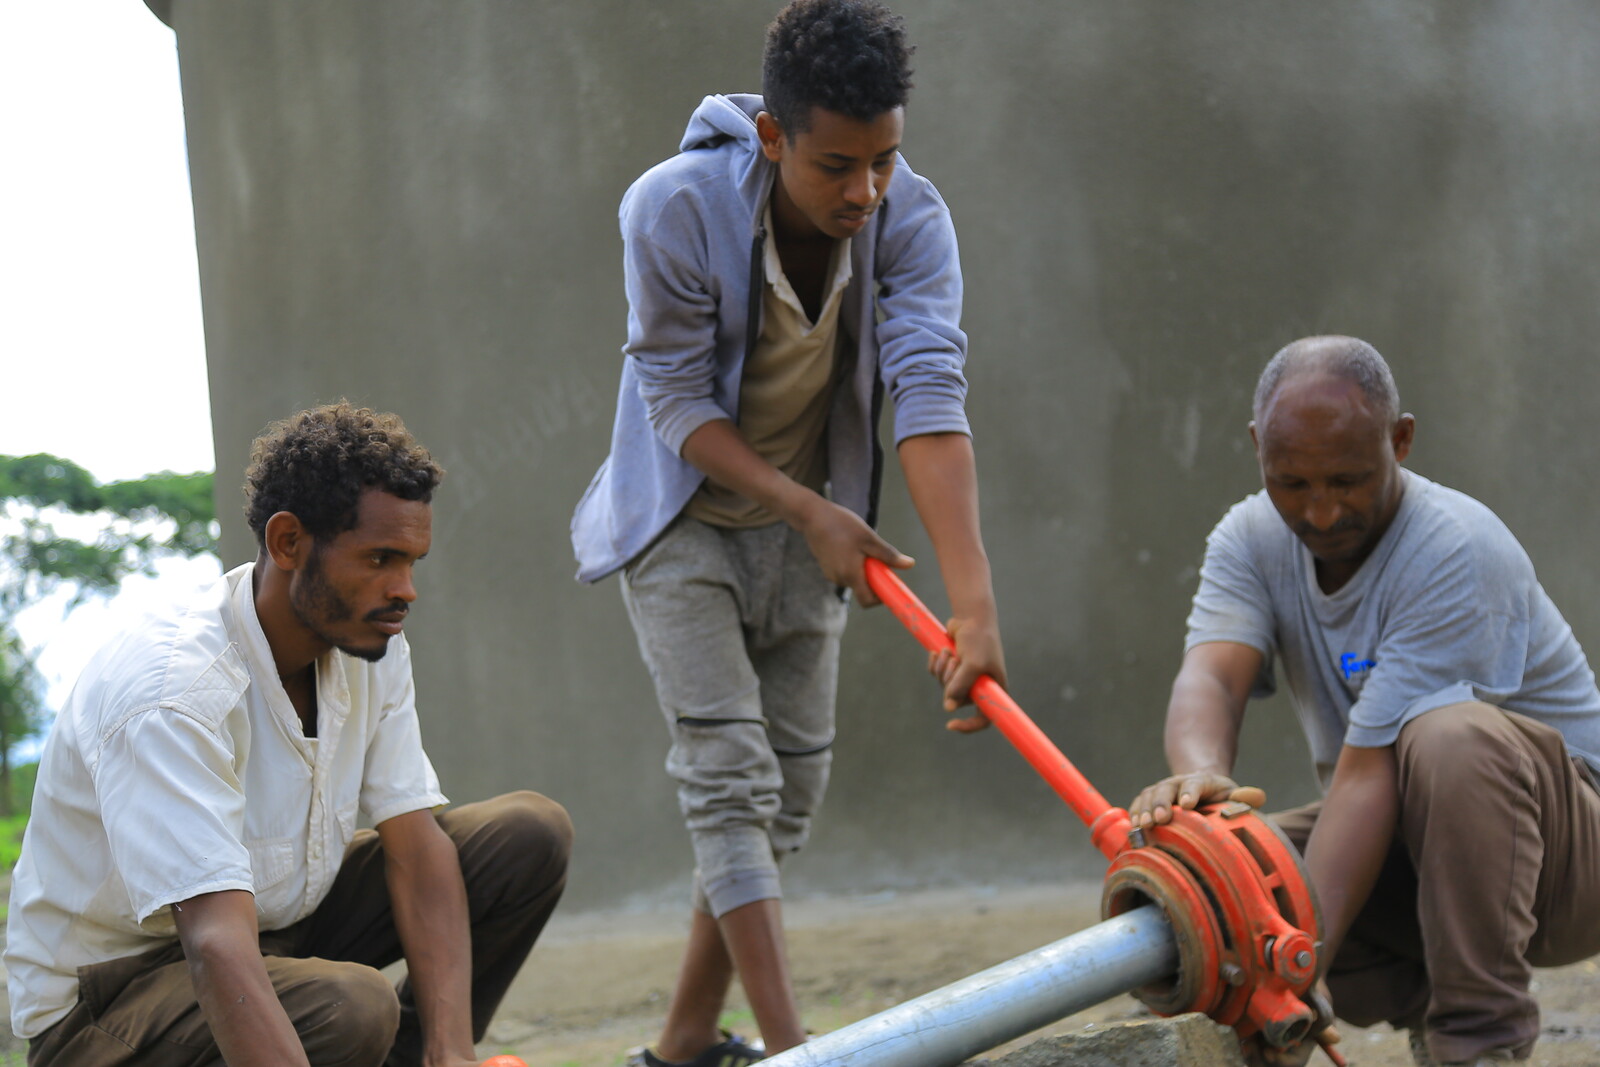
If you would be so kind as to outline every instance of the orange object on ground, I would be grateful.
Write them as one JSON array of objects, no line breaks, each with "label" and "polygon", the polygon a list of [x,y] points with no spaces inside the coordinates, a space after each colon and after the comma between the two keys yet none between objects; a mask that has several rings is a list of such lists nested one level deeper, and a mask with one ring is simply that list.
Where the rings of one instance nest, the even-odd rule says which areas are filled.
[{"label": "orange object on ground", "polygon": [[528,1067],[523,1060],[516,1056],[503,1054],[494,1056],[484,1061],[481,1067]]},{"label": "orange object on ground", "polygon": [[[1179,971],[1172,979],[1133,992],[1161,1016],[1199,1010],[1248,1038],[1259,1033],[1271,1046],[1290,1047],[1306,1039],[1317,1015],[1304,1001],[1316,976],[1321,940],[1320,918],[1299,855],[1278,830],[1243,803],[1230,802],[1174,811],[1171,823],[1135,831],[1124,809],[1112,807],[992,678],[984,674],[973,684],[970,698],[1089,828],[1094,845],[1111,860],[1102,896],[1102,916],[1109,918],[1147,903],[1157,903],[1172,925],[1180,951]],[[928,651],[954,650],[946,629],[885,563],[868,557],[864,576],[875,594]],[[1327,1043],[1322,1048],[1340,1066],[1344,1061]]]}]

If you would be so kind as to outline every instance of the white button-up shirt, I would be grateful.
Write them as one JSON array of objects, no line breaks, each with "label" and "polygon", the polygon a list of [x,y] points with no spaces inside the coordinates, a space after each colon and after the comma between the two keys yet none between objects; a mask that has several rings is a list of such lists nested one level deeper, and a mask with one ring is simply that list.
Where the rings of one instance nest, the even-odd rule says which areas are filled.
[{"label": "white button-up shirt", "polygon": [[14,1031],[33,1038],[68,1013],[78,997],[76,968],[141,952],[176,936],[170,906],[200,894],[229,890],[253,892],[261,930],[282,929],[314,911],[334,880],[361,811],[373,822],[447,803],[420,741],[408,645],[396,636],[383,660],[372,664],[334,651],[317,661],[318,737],[307,738],[279,677],[254,606],[251,563],[225,574],[193,602],[142,622],[96,653],[56,721],[41,756],[29,828],[13,880],[5,957]]}]

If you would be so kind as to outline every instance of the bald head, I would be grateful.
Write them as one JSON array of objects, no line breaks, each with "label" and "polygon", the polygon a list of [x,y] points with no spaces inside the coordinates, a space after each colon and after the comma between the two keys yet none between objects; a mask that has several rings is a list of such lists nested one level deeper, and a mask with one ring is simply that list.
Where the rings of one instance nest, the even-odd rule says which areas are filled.
[{"label": "bald head", "polygon": [[1336,335],[1306,337],[1290,343],[1275,354],[1261,374],[1254,396],[1253,417],[1258,424],[1264,424],[1264,416],[1282,386],[1303,376],[1329,378],[1357,385],[1365,396],[1371,412],[1385,428],[1392,425],[1401,416],[1398,395],[1390,369],[1380,354],[1369,344],[1356,338]]}]

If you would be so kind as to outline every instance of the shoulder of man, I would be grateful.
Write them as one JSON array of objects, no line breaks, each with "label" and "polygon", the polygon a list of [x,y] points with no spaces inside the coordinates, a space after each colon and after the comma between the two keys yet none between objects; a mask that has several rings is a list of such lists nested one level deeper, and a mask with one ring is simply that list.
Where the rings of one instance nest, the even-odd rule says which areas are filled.
[{"label": "shoulder of man", "polygon": [[1237,550],[1253,555],[1289,551],[1298,543],[1290,529],[1277,512],[1264,490],[1258,490],[1231,505],[1208,534],[1208,543],[1224,539]]},{"label": "shoulder of man", "polygon": [[654,234],[664,217],[717,214],[749,220],[756,211],[768,185],[767,165],[758,151],[753,120],[749,116],[752,97],[708,96],[697,108],[678,152],[649,168],[633,182],[623,196],[618,212],[624,233]]},{"label": "shoulder of man", "polygon": [[1485,504],[1463,492],[1408,471],[1407,502],[1411,511],[1405,533],[1410,561],[1431,568],[1452,557],[1471,570],[1477,579],[1510,581],[1533,580],[1532,562],[1520,542],[1501,518]]},{"label": "shoulder of man", "polygon": [[[933,182],[911,168],[903,156],[897,156],[895,170],[881,209],[884,223],[880,241],[886,243],[917,237],[926,237],[936,233],[953,241],[954,232],[949,209]],[[937,228],[930,231],[929,222],[937,223]]]},{"label": "shoulder of man", "polygon": [[63,711],[84,741],[102,738],[134,715],[160,706],[196,717],[214,730],[250,686],[249,670],[231,635],[226,619],[231,586],[226,575],[182,603],[164,606],[146,613],[101,648],[87,664]]}]

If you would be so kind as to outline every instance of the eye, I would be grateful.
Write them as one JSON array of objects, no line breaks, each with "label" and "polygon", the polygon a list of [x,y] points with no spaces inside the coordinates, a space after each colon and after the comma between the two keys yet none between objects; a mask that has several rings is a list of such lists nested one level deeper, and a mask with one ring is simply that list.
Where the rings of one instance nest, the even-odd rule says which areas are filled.
[{"label": "eye", "polygon": [[838,175],[846,173],[846,168],[841,165],[835,165],[824,163],[817,163],[818,167],[826,173]]}]

